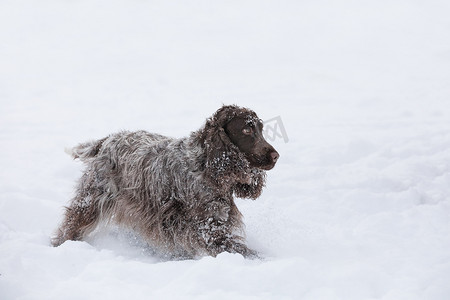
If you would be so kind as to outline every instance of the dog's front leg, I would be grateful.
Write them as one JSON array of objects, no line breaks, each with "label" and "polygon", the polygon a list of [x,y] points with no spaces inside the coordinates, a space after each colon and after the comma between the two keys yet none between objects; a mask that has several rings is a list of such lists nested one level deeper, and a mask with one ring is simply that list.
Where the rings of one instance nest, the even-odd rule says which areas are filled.
[{"label": "dog's front leg", "polygon": [[250,259],[260,258],[257,252],[253,250],[248,248],[243,242],[243,238],[239,236],[232,233],[229,224],[217,220],[210,218],[202,222],[198,232],[200,233],[201,237],[205,244],[207,253],[212,256],[216,256],[220,253],[225,252],[234,253],[238,253],[242,255],[246,258],[252,258]]},{"label": "dog's front leg", "polygon": [[247,247],[244,243],[235,241],[231,239],[227,240],[224,244],[224,251],[232,253],[238,253],[242,255],[246,258],[253,259],[261,259],[261,258],[258,253],[258,252]]}]

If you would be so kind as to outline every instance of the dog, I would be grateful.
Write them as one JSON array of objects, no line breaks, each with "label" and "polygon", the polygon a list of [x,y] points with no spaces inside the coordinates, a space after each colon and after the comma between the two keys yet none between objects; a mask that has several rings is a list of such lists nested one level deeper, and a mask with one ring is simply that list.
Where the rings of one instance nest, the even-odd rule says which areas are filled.
[{"label": "dog", "polygon": [[146,242],[167,257],[185,259],[208,255],[215,256],[222,252],[239,253],[248,258],[258,258],[258,253],[245,245],[242,217],[232,197],[255,199],[259,197],[265,184],[266,172],[274,167],[280,155],[264,138],[262,133],[263,123],[252,110],[229,104],[217,110],[199,130],[193,132],[187,137],[176,139],[144,131],[116,133],[102,139],[80,144],[71,150],[71,155],[85,163],[86,167],[76,189],[76,195],[66,209],[64,219],[52,241],[53,246],[58,246],[67,240],[82,240],[97,227],[102,220],[126,227],[141,235]]}]

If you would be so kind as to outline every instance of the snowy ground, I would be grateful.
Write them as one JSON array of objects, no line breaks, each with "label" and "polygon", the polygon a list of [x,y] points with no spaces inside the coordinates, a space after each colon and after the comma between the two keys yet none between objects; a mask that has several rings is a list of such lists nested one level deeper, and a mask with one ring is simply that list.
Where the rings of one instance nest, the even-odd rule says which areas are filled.
[{"label": "snowy ground", "polygon": [[[393,299],[450,299],[450,17],[449,1],[229,1],[222,4],[209,1],[174,2],[168,1],[19,1],[3,0],[0,6],[0,299]],[[268,184],[260,200],[237,200],[245,218],[249,245],[265,255],[265,261],[244,260],[240,255],[225,254],[198,260],[162,262],[120,236],[117,242],[109,235],[99,236],[91,242],[68,242],[57,248],[49,247],[49,238],[61,219],[63,206],[68,202],[82,166],[65,155],[64,148],[123,129],[141,129],[181,137],[196,129],[223,103],[234,103],[254,109],[264,119],[281,116],[290,141],[278,138],[272,143],[282,155],[278,164],[268,175]]]}]

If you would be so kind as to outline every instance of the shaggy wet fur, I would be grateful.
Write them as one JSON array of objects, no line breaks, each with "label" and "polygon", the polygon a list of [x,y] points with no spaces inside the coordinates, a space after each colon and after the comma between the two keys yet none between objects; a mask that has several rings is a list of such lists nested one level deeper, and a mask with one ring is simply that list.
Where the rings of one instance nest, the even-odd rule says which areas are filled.
[{"label": "shaggy wet fur", "polygon": [[[233,194],[238,197],[256,199],[260,195],[265,182],[265,170],[272,168],[275,164],[278,154],[261,136],[254,134],[252,151],[260,152],[259,156],[269,160],[263,165],[253,158],[257,154],[240,151],[245,146],[233,144],[228,135],[234,133],[226,132],[227,124],[237,119],[244,120],[245,125],[254,128],[262,122],[253,111],[235,106],[222,106],[206,123],[202,128],[185,138],[175,139],[143,131],[133,132],[121,132],[102,139],[82,144],[72,149],[71,154],[86,164],[86,169],[79,182],[74,199],[66,209],[64,220],[52,242],[55,247],[67,240],[81,240],[94,230],[100,221],[113,222],[127,227],[139,233],[149,244],[165,256],[173,258],[189,258],[207,255],[215,256],[224,251],[241,254],[247,257],[256,257],[257,253],[244,244],[242,216],[235,204]],[[246,142],[244,135],[241,140]]]}]

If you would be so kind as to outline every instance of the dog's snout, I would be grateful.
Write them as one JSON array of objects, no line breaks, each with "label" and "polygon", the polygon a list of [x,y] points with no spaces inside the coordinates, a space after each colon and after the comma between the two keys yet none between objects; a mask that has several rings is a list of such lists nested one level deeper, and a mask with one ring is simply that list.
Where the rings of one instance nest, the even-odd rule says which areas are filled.
[{"label": "dog's snout", "polygon": [[279,153],[275,151],[274,151],[270,153],[271,159],[272,157],[273,162],[277,162],[277,161],[279,157]]}]

